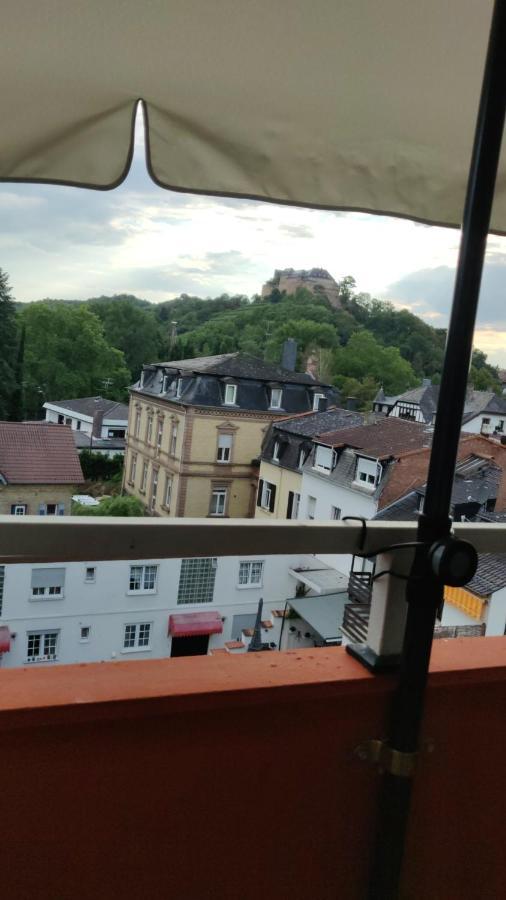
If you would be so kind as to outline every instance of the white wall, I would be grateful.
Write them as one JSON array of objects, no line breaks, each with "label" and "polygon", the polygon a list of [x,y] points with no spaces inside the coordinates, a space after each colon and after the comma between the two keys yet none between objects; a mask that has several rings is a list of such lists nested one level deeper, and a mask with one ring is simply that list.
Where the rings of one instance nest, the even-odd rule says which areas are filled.
[{"label": "white wall", "polygon": [[478,434],[482,434],[482,422],[483,418],[487,418],[490,420],[490,424],[484,427],[487,429],[483,433],[494,435],[495,429],[503,423],[503,429],[502,433],[506,434],[506,415],[500,415],[489,413],[481,413],[463,425],[462,426],[462,431],[469,433]]},{"label": "white wall", "polygon": [[493,636],[504,635],[506,632],[506,587],[492,594],[489,601],[486,628],[486,636]]},{"label": "white wall", "polygon": [[[181,560],[151,560],[55,564],[51,566],[6,565],[2,615],[0,624],[7,625],[16,636],[11,643],[11,650],[1,656],[1,667],[25,666],[27,658],[27,632],[41,630],[60,630],[57,663],[75,663],[117,659],[121,660],[170,657],[171,639],[168,635],[168,620],[171,613],[189,613],[216,610],[225,618],[222,634],[210,636],[209,649],[220,647],[231,638],[233,615],[256,612],[260,597],[264,598],[263,619],[269,619],[272,609],[282,609],[287,599],[294,597],[296,584],[287,569],[300,563],[299,556],[273,556],[265,558],[262,587],[238,587],[239,557],[223,557],[218,559],[213,602],[201,604],[177,604],[177,597]],[[66,569],[63,599],[31,599],[31,568],[62,568]],[[131,564],[158,564],[158,575],[155,593],[128,594]],[[150,649],[125,651],[123,647],[124,627],[126,623],[152,622]],[[96,566],[96,580],[92,583],[85,583],[86,566]],[[91,627],[89,642],[80,642],[80,629],[85,626]],[[263,635],[264,640],[273,640],[274,630]],[[28,665],[54,665],[54,662],[32,663]],[[240,557],[246,560],[260,557]]]},{"label": "white wall", "polygon": [[[318,474],[308,468],[303,470],[299,511],[298,519],[307,519],[308,497],[316,497],[315,520],[325,521],[331,519],[331,508],[335,506],[341,509],[341,519],[347,516],[357,516],[369,519],[375,515],[377,510],[377,502],[368,490],[352,489],[336,484],[327,476]],[[350,570],[352,562],[352,555],[342,555],[317,554],[317,558],[334,567],[340,572],[347,574]]]}]

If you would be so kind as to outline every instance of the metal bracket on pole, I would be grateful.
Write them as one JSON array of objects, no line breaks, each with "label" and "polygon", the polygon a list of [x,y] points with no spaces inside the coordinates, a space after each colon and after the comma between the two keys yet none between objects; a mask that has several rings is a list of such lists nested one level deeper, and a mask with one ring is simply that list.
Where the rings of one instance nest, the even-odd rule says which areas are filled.
[{"label": "metal bracket on pole", "polygon": [[377,739],[371,739],[363,742],[355,748],[354,754],[361,760],[378,766],[379,772],[387,772],[392,775],[402,778],[412,778],[415,772],[418,753],[409,753],[398,751],[391,747],[384,741]]}]

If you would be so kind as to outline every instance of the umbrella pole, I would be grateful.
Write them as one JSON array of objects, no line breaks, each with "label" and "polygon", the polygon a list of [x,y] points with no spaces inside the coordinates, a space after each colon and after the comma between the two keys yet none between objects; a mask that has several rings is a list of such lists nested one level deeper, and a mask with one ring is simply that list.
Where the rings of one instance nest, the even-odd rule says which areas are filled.
[{"label": "umbrella pole", "polygon": [[[504,124],[506,100],[506,0],[496,0],[494,8],[465,202],[460,249],[429,469],[424,510],[419,520],[418,539],[429,544],[445,538],[451,529],[449,510],[471,357],[474,327]],[[418,748],[424,698],[436,615],[443,600],[443,583],[430,570],[427,547],[417,549],[411,574],[416,576],[407,586],[408,613],[396,693],[393,704],[388,743],[390,750],[388,770],[382,776],[375,850],[369,892],[370,900],[390,900],[398,896],[412,789],[412,765]]]}]

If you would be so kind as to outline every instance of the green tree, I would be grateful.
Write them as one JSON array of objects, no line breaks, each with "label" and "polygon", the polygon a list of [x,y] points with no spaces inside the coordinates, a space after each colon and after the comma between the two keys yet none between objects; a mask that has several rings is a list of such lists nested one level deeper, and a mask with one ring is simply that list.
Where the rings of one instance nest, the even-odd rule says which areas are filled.
[{"label": "green tree", "polygon": [[391,394],[403,392],[418,382],[412,367],[401,355],[397,347],[383,347],[369,331],[361,331],[353,334],[346,346],[337,350],[335,356],[334,371],[336,375],[356,379],[361,382],[368,378],[373,379],[377,385],[383,384],[385,391]]},{"label": "green tree", "polygon": [[122,351],[127,365],[130,371],[130,377],[133,382],[138,378],[143,364],[157,361],[159,357],[160,343],[160,330],[152,309],[143,305],[137,298],[128,297],[100,298],[89,302],[89,308],[101,321],[106,341],[110,346]]},{"label": "green tree", "polygon": [[113,399],[126,399],[126,388],[130,377],[122,352],[111,347],[105,340],[101,322],[84,304],[76,306],[41,302],[28,305],[20,313],[21,324],[26,328],[24,371],[26,413],[31,416],[38,416],[44,401],[105,394]]},{"label": "green tree", "polygon": [[0,419],[12,418],[12,402],[16,387],[16,359],[18,348],[18,332],[15,307],[11,294],[11,290],[7,273],[0,269]]},{"label": "green tree", "polygon": [[129,496],[117,496],[115,497],[107,497],[101,500],[98,506],[88,506],[75,502],[72,505],[72,514],[84,516],[122,516],[137,517],[147,515],[142,504],[137,498]]}]

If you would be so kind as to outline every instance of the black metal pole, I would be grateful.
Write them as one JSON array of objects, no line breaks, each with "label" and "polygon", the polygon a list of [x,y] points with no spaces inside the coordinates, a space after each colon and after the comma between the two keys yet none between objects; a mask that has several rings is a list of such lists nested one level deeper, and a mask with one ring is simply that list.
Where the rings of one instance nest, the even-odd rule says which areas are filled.
[{"label": "black metal pole", "polygon": [[[418,525],[418,539],[429,544],[446,537],[450,530],[449,510],[463,414],[479,292],[504,125],[506,100],[506,0],[496,0],[494,8],[465,202],[460,250],[430,462],[424,510]],[[443,585],[430,571],[427,546],[417,550],[407,590],[408,614],[397,689],[393,705],[388,744],[396,752],[411,754],[417,752],[427,677],[436,615],[443,598]],[[370,900],[391,900],[398,897],[412,786],[411,778],[385,773],[382,780],[376,844],[369,893]]]}]

